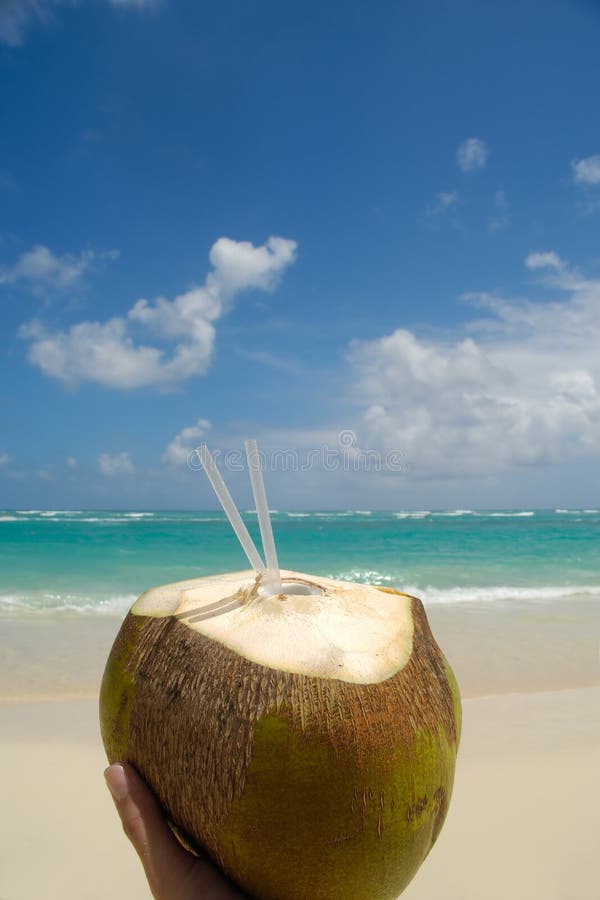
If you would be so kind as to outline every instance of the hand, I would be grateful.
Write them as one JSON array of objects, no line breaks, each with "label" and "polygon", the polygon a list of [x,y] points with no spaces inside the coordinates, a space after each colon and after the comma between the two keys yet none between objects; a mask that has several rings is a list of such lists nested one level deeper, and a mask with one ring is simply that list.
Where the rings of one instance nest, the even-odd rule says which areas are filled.
[{"label": "hand", "polygon": [[107,768],[104,774],[121,820],[125,833],[132,843],[142,862],[154,900],[242,900],[243,896],[210,861],[195,856],[184,849],[172,833],[154,796],[133,767],[125,764],[113,764]]}]

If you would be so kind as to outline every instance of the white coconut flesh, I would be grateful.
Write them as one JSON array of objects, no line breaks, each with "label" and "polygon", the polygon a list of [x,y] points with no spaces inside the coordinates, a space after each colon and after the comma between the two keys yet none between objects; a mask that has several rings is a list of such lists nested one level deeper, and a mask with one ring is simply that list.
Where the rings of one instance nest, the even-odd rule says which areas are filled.
[{"label": "white coconut flesh", "polygon": [[180,582],[151,589],[140,597],[131,610],[134,615],[157,617],[175,616],[188,627],[220,643],[254,663],[280,670],[355,683],[379,683],[391,677],[407,663],[412,653],[413,625],[411,610],[412,598],[404,594],[388,593],[371,586],[281,570],[282,594],[269,594],[261,585],[262,578],[251,571],[232,573]]}]

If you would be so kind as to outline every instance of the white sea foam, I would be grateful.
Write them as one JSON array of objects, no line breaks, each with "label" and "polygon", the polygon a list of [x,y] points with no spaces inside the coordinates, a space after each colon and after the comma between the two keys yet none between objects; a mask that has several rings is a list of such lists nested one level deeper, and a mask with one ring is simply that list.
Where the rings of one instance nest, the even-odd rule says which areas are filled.
[{"label": "white sea foam", "polygon": [[103,615],[123,616],[137,599],[135,594],[122,594],[96,598],[74,594],[32,593],[0,594],[0,614],[17,615],[44,615],[67,614]]},{"label": "white sea foam", "polygon": [[468,510],[458,509],[457,510],[447,511],[441,511],[433,512],[431,516],[440,517],[458,517],[478,515],[472,510]]},{"label": "white sea foam", "polygon": [[427,518],[431,516],[431,511],[401,511],[393,513],[394,517],[401,519],[422,519]]},{"label": "white sea foam", "polygon": [[215,516],[206,516],[202,517],[188,517],[177,522],[177,526],[192,523],[197,523],[218,522],[222,523],[225,521],[223,517]]},{"label": "white sea foam", "polygon": [[[418,597],[427,605],[447,605],[469,603],[485,605],[502,604],[506,609],[515,603],[545,604],[560,601],[572,601],[576,600],[600,602],[600,585],[577,586],[573,585],[529,586],[494,585],[490,586],[463,586],[442,588],[405,583],[400,575],[394,576],[378,570],[367,570],[351,569],[327,573],[327,577],[345,581],[360,582],[377,586],[393,587],[407,594]],[[124,616],[136,599],[136,594],[114,594],[98,597],[68,593],[15,592],[0,595],[0,616],[18,617],[63,615]]]},{"label": "white sea foam", "polygon": [[526,602],[539,603],[580,598],[600,600],[600,585],[584,586],[571,585],[567,586],[518,586],[503,585],[499,586],[477,586],[446,588],[441,589],[432,587],[402,587],[403,591],[412,594],[416,593],[426,604],[475,602],[480,603],[509,602]]},{"label": "white sea foam", "polygon": [[312,513],[302,512],[287,512],[285,513],[288,517],[295,518],[301,518],[310,517]]},{"label": "white sea foam", "polygon": [[580,598],[600,601],[600,585],[580,586],[571,585],[529,586],[494,585],[490,586],[461,586],[442,588],[405,583],[400,575],[393,576],[376,570],[345,570],[328,574],[328,577],[341,580],[393,587],[407,594],[419,597],[426,605],[471,603],[492,604],[498,602],[525,602],[539,603]]},{"label": "white sea foam", "polygon": [[516,511],[512,512],[492,512],[484,514],[489,517],[501,517],[505,518],[520,517],[530,517],[535,516],[535,511]]},{"label": "white sea foam", "polygon": [[127,512],[122,514],[125,518],[140,519],[156,516],[154,512]]},{"label": "white sea foam", "polygon": [[17,516],[7,515],[0,515],[0,521],[8,522],[21,521]]},{"label": "white sea foam", "polygon": [[387,585],[394,580],[392,576],[380,572],[376,570],[346,570],[339,572],[330,574],[326,576],[336,580],[355,582],[361,582],[367,584],[378,585]]},{"label": "white sea foam", "polygon": [[60,519],[61,520],[53,519],[51,521],[60,523],[72,521],[91,523],[97,523],[101,525],[113,524],[124,525],[128,524],[128,520],[122,518],[102,516],[103,517],[93,516],[88,517],[82,517],[76,520]]}]

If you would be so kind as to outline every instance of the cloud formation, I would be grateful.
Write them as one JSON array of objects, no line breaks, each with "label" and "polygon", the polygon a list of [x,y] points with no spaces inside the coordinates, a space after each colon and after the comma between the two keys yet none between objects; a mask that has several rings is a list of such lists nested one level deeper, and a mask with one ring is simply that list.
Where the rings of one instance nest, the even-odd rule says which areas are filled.
[{"label": "cloud formation", "polygon": [[555,252],[530,254],[527,259],[529,268],[549,267],[547,284],[568,297],[548,302],[511,301],[485,294],[467,298],[488,309],[487,316],[468,324],[455,341],[424,339],[403,328],[376,340],[354,342],[349,351],[362,411],[358,433],[363,446],[386,452],[403,451],[415,477],[442,478],[458,475],[491,475],[519,467],[550,464],[597,456],[600,443],[600,359],[597,349],[600,343],[600,280],[587,279],[565,265]]},{"label": "cloud formation", "polygon": [[[271,236],[264,245],[256,247],[249,242],[238,242],[222,236],[213,245],[210,252],[211,269],[202,286],[196,287],[170,300],[160,297],[153,301],[139,299],[124,317],[115,317],[105,322],[85,321],[72,326],[68,331],[49,332],[38,319],[21,326],[20,336],[30,341],[28,359],[45,374],[73,387],[86,380],[115,389],[132,389],[148,386],[169,389],[194,376],[205,373],[212,359],[215,337],[215,323],[229,308],[236,295],[247,289],[273,290],[284,271],[295,259],[296,241]],[[147,332],[161,342],[174,344],[169,357],[164,347],[136,342],[135,333],[140,330]]]},{"label": "cloud formation", "polygon": [[586,185],[600,185],[600,154],[599,154],[576,160],[571,163],[573,179],[577,184]]},{"label": "cloud formation", "polygon": [[0,266],[0,284],[10,284],[21,283],[35,290],[50,288],[65,290],[76,286],[95,263],[105,260],[111,260],[120,256],[117,250],[98,252],[88,249],[76,254],[55,255],[46,245],[38,244],[21,254],[13,265],[6,267]]},{"label": "cloud formation", "polygon": [[97,462],[99,470],[104,476],[111,477],[126,474],[134,474],[135,468],[128,452],[123,452],[113,456],[107,453],[103,453],[98,456]]},{"label": "cloud formation", "polygon": [[480,138],[472,137],[467,139],[458,146],[456,153],[456,160],[459,168],[464,174],[469,174],[484,168],[489,157],[490,150],[487,144]]},{"label": "cloud formation", "polygon": [[560,271],[566,268],[566,265],[559,255],[552,251],[548,252],[533,252],[528,255],[525,260],[525,265],[530,269],[538,269],[549,268]]},{"label": "cloud formation", "polygon": [[[52,20],[55,8],[66,3],[72,6],[77,5],[77,0],[0,0],[0,44],[15,47],[23,45],[28,28],[37,23],[44,23]],[[158,0],[108,0],[110,5],[116,7],[143,10],[152,8],[158,5]]]},{"label": "cloud formation", "polygon": [[426,207],[425,214],[426,217],[432,225],[438,225],[445,220],[456,226],[458,225],[456,214],[461,205],[461,198],[458,191],[454,190],[450,191],[442,191],[435,194],[435,202]]},{"label": "cloud formation", "polygon": [[510,212],[510,205],[506,192],[499,190],[494,193],[493,202],[493,214],[488,218],[487,225],[488,231],[493,232],[499,231],[509,226],[511,221]]},{"label": "cloud formation", "polygon": [[11,460],[11,457],[6,453],[0,453],[0,468],[9,464]]},{"label": "cloud formation", "polygon": [[186,466],[190,455],[207,432],[211,428],[211,424],[208,420],[200,418],[195,425],[187,427],[178,433],[168,445],[163,456],[163,462],[176,467]]}]

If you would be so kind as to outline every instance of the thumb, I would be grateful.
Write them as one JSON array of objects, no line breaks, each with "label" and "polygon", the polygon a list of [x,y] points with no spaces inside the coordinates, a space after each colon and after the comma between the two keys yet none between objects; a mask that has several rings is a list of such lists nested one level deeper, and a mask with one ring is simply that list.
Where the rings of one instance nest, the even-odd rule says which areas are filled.
[{"label": "thumb", "polygon": [[188,878],[196,859],[183,849],[172,833],[164,818],[161,808],[151,792],[132,766],[125,764],[114,764],[105,769],[105,778],[120,817],[124,831],[136,850],[144,867],[151,891],[158,898],[165,898]]}]

